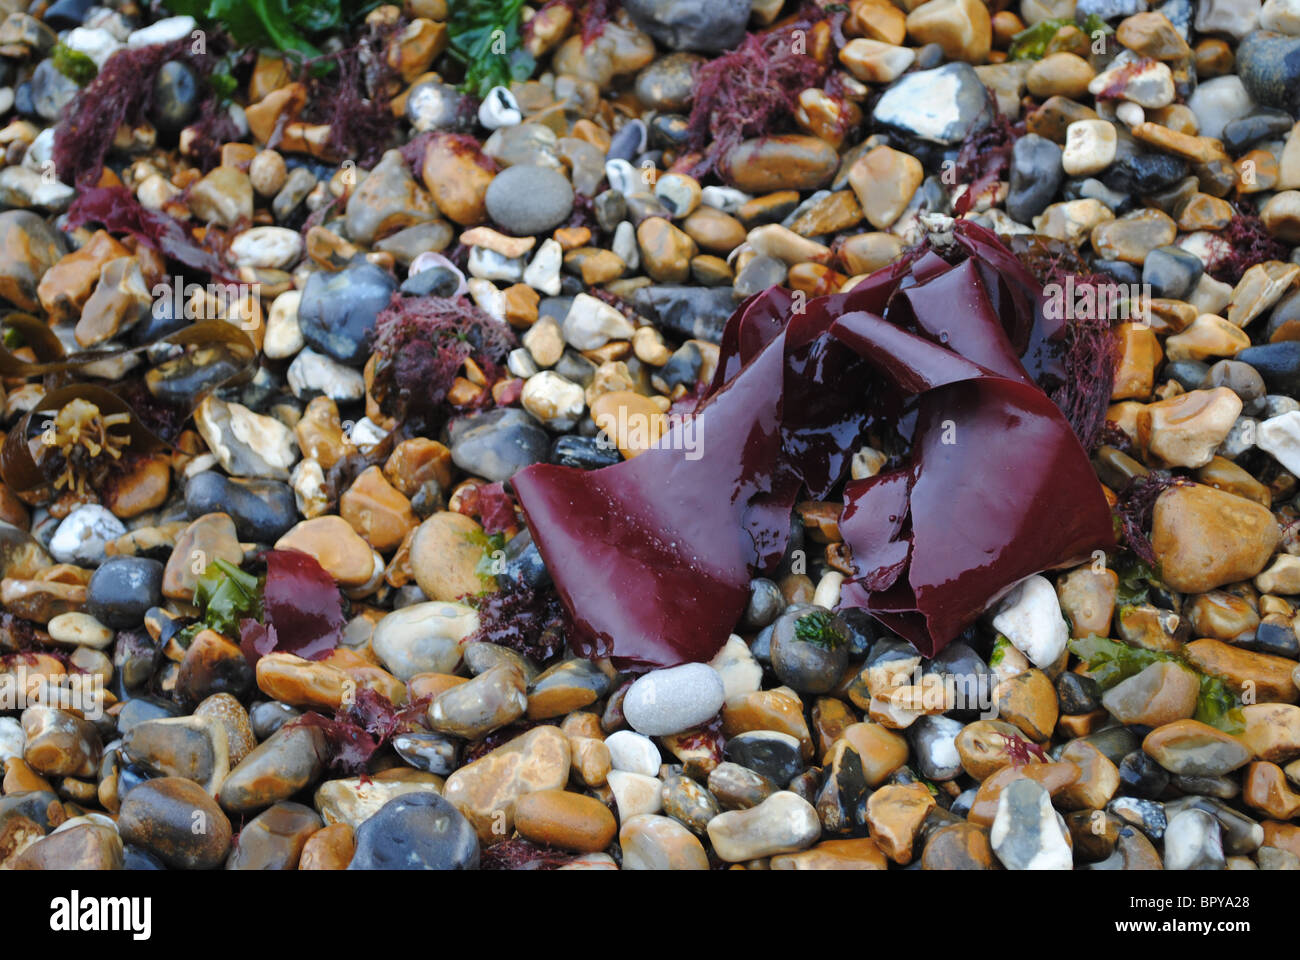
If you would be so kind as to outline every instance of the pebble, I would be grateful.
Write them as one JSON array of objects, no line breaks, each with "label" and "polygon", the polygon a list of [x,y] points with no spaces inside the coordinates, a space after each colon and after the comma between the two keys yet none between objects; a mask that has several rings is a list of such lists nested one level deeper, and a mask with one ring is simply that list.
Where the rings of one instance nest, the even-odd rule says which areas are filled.
[{"label": "pebble", "polygon": [[637,679],[629,689],[623,701],[623,712],[632,728],[645,736],[668,736],[698,726],[714,716],[722,708],[725,698],[725,688],[717,672],[707,665],[696,663],[652,671]]},{"label": "pebble", "polygon": [[514,803],[522,796],[535,790],[562,789],[567,781],[570,767],[570,749],[567,739],[555,727],[541,726],[527,732],[457,770],[446,781],[442,795],[469,820],[481,841],[489,844],[508,839],[513,826]]},{"label": "pebble", "polygon": [[713,818],[709,823],[707,832],[715,853],[722,860],[733,863],[804,850],[817,841],[821,833],[821,824],[816,811],[807,801],[788,791],[779,791],[750,809],[725,812]]},{"label": "pebble", "polygon": [[622,822],[618,838],[623,857],[622,870],[709,870],[708,857],[702,844],[685,826],[673,819],[655,814],[639,814]]},{"label": "pebble", "polygon": [[96,569],[87,586],[85,612],[108,628],[123,629],[139,626],[147,610],[161,603],[164,569],[160,561],[139,557],[113,557],[107,559]]},{"label": "pebble", "polygon": [[139,846],[175,869],[212,869],[223,864],[231,845],[232,831],[229,819],[208,793],[203,788],[189,780],[176,777],[163,777],[146,781],[130,791],[123,801],[118,820],[118,829],[124,841]]},{"label": "pebble", "polygon": [[1067,870],[1073,867],[1073,858],[1062,823],[1052,806],[1048,790],[1032,780],[1020,779],[1009,784],[999,797],[996,816],[991,829],[990,840],[993,851],[1004,867],[1010,870]]},{"label": "pebble", "polygon": [[889,87],[877,103],[873,113],[875,121],[924,140],[942,144],[956,144],[992,118],[986,90],[970,64],[956,62],[933,69],[910,72]]},{"label": "pebble", "polygon": [[105,558],[105,548],[107,543],[126,533],[126,528],[118,518],[101,506],[90,504],[76,508],[60,523],[49,543],[50,552],[57,561],[90,567],[98,566]]},{"label": "pebble", "polygon": [[505,408],[478,414],[455,421],[450,427],[450,446],[452,459],[462,470],[490,481],[507,480],[520,469],[533,463],[544,461],[549,453],[550,439],[543,428],[528,414],[519,410]]},{"label": "pebble", "polygon": [[418,793],[395,797],[355,830],[355,852],[348,866],[348,870],[475,870],[479,863],[479,840],[470,824],[451,802],[433,793]]}]

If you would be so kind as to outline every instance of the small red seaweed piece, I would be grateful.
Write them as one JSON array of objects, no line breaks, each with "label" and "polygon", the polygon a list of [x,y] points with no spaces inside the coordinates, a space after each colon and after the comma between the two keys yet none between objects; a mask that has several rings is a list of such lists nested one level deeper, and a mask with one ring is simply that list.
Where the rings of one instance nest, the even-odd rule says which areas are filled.
[{"label": "small red seaweed piece", "polygon": [[1141,560],[1154,568],[1158,563],[1147,533],[1151,525],[1155,503],[1161,494],[1171,487],[1191,482],[1165,473],[1151,472],[1134,478],[1118,493],[1116,511],[1125,542]]},{"label": "small red seaweed piece", "polygon": [[775,132],[778,125],[792,117],[801,91],[820,82],[826,73],[826,65],[797,47],[793,26],[762,33],[748,34],[736,49],[701,64],[696,68],[693,104],[688,123],[690,149],[703,151],[703,157],[691,173],[698,178],[720,167],[728,153],[745,138],[759,137]]},{"label": "small red seaweed piece", "polygon": [[289,653],[311,660],[320,660],[337,647],[346,618],[343,614],[341,598],[336,583],[313,556],[294,550],[269,550],[262,554],[267,569],[262,601],[264,624],[249,620],[241,621],[241,646],[250,665],[271,652]]},{"label": "small red seaweed piece", "polygon": [[513,500],[505,489],[502,482],[481,485],[466,488],[458,502],[458,511],[471,516],[477,516],[485,532],[490,535],[516,529],[518,524]]},{"label": "small red seaweed piece", "polygon": [[216,36],[208,39],[212,49],[198,54],[192,52],[192,39],[186,36],[171,43],[121,49],[108,58],[94,80],[78,93],[66,110],[56,129],[53,151],[53,160],[60,179],[80,187],[91,186],[97,181],[117,130],[124,124],[136,125],[145,121],[153,100],[155,76],[165,63],[172,60],[184,61],[205,79],[219,59],[221,53],[215,47]]},{"label": "small red seaweed piece", "polygon": [[480,870],[554,870],[571,863],[578,855],[521,839],[512,839],[485,847],[480,851]]},{"label": "small red seaweed piece", "polygon": [[185,225],[167,213],[143,207],[128,188],[119,186],[82,188],[67,213],[69,229],[89,223],[98,223],[111,233],[125,233],[138,237],[157,249],[167,257],[185,266],[222,278],[230,274],[230,268],[216,255],[196,242]]},{"label": "small red seaweed piece", "polygon": [[955,165],[956,183],[966,184],[968,188],[954,203],[954,212],[959,215],[968,212],[983,195],[1009,174],[1014,144],[1024,133],[1024,124],[1013,126],[1004,115],[998,114],[995,121],[972,132],[961,145]]},{"label": "small red seaweed piece", "polygon": [[375,397],[401,419],[411,412],[427,415],[441,407],[464,361],[472,357],[495,380],[498,367],[517,342],[511,329],[466,300],[431,297],[404,297],[398,292],[376,319],[373,351],[380,356],[375,373]]},{"label": "small red seaweed piece", "polygon": [[1206,271],[1216,280],[1235,285],[1250,266],[1272,260],[1287,260],[1289,255],[1287,248],[1269,234],[1262,221],[1244,201],[1238,201],[1239,212],[1233,216],[1227,227],[1212,236],[1209,241],[1210,262]]}]

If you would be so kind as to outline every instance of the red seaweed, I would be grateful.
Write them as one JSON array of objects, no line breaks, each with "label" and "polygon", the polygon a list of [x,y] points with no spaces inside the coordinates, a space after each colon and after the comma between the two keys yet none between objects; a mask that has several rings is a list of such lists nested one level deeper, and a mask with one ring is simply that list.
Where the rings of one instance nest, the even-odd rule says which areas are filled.
[{"label": "red seaweed", "polygon": [[337,647],[345,619],[339,592],[334,580],[311,555],[294,550],[270,550],[262,554],[267,569],[262,601],[265,624],[247,620],[241,622],[241,646],[250,664],[254,666],[260,657],[273,652],[289,653],[311,660],[321,659]]},{"label": "red seaweed", "polygon": [[1109,510],[1085,453],[1064,417],[1037,382],[1060,382],[1063,326],[1042,316],[1040,287],[988,230],[957,220],[952,235],[871,276],[847,293],[808,301],[803,312],[792,311],[792,295],[775,287],[743,304],[724,330],[717,375],[694,415],[636,458],[594,472],[537,464],[517,473],[511,483],[576,631],[569,644],[585,656],[611,656],[620,667],[709,660],[726,639],[744,608],[753,571],[773,569],[787,548],[791,508],[803,487],[812,499],[824,498],[843,479],[852,452],[871,423],[897,429],[913,446],[901,469],[847,485],[841,529],[854,557],[855,577],[844,587],[845,604],[862,607],[931,656],[952,640],[1017,580],[1114,543]]},{"label": "red seaweed", "polygon": [[538,845],[524,839],[512,839],[485,847],[480,851],[480,870],[553,870],[565,866],[577,858],[575,854],[542,845]]},{"label": "red seaweed", "polygon": [[385,409],[402,419],[409,413],[429,414],[441,407],[463,363],[471,357],[495,380],[499,366],[517,342],[511,329],[465,300],[433,297],[405,297],[396,292],[388,306],[377,316],[373,350],[379,357],[375,372],[375,397]]},{"label": "red seaweed", "polygon": [[520,582],[512,581],[496,591],[476,599],[480,626],[465,642],[487,642],[507,647],[541,662],[547,662],[563,649],[565,641],[565,609],[553,589],[536,590]]},{"label": "red seaweed", "polygon": [[1206,271],[1216,280],[1235,285],[1250,266],[1272,260],[1287,260],[1289,255],[1287,248],[1269,234],[1262,221],[1246,203],[1239,201],[1240,212],[1234,215],[1227,227],[1212,236],[1209,243],[1210,261]]},{"label": "red seaweed", "polygon": [[220,258],[194,241],[185,225],[167,213],[144,208],[127,187],[88,187],[81,190],[68,211],[68,227],[73,228],[89,223],[98,223],[111,233],[126,233],[140,238],[174,261],[217,278],[226,278],[230,269]]},{"label": "red seaweed", "polygon": [[764,136],[792,117],[801,91],[820,82],[826,73],[826,66],[796,47],[792,26],[759,34],[748,34],[736,49],[699,65],[696,70],[693,104],[688,123],[690,150],[703,150],[704,156],[691,172],[698,178],[720,167],[729,151],[746,138]]},{"label": "red seaweed", "polygon": [[[220,58],[216,49],[201,53],[192,52],[193,41],[187,36],[168,44],[126,48],[115,53],[106,61],[95,79],[78,93],[66,110],[55,132],[53,158],[60,180],[81,187],[93,185],[99,178],[104,162],[118,128],[124,124],[136,125],[145,121],[153,100],[155,76],[165,63],[174,60],[184,61],[205,79]],[[216,36],[208,38],[211,45],[217,41]]]}]

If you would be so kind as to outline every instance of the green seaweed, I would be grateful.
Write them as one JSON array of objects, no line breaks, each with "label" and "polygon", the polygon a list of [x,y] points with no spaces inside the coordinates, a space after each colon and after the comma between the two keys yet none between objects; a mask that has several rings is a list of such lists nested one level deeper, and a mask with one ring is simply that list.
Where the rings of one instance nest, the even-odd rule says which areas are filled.
[{"label": "green seaweed", "polygon": [[1070,651],[1086,663],[1088,672],[1103,690],[1108,690],[1157,662],[1173,662],[1198,675],[1200,687],[1194,719],[1229,733],[1238,733],[1245,727],[1240,711],[1241,702],[1228,687],[1224,678],[1203,673],[1181,657],[1174,654],[1132,646],[1122,642],[1093,635],[1088,637],[1070,640]]}]

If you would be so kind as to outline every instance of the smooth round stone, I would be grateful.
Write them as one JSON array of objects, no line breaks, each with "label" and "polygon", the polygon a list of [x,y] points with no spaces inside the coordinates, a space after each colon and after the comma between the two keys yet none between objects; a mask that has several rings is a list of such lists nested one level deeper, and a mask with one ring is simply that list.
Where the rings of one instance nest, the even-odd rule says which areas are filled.
[{"label": "smooth round stone", "polygon": [[1220,825],[1214,817],[1201,810],[1189,809],[1180,812],[1170,820],[1164,835],[1164,862],[1166,870],[1188,870],[1225,869],[1225,860]]},{"label": "smooth round stone", "polygon": [[621,730],[609,735],[604,742],[609,751],[611,764],[614,769],[653,777],[657,776],[662,760],[659,749],[650,738],[631,731]]},{"label": "smooth round stone", "polygon": [[249,717],[255,737],[260,742],[268,739],[285,724],[301,715],[301,711],[292,706],[275,701],[264,701],[254,704],[249,710]]},{"label": "smooth round stone", "polygon": [[774,623],[770,647],[771,665],[780,681],[800,693],[815,694],[828,692],[837,684],[847,667],[849,653],[846,633],[834,617],[829,618],[828,629],[835,637],[828,647],[799,637],[800,622],[805,617],[829,613],[819,608],[786,612]]},{"label": "smooth round stone", "polygon": [[477,739],[521,717],[529,704],[524,677],[514,665],[502,663],[466,682],[447,689],[431,703],[428,712],[428,723],[435,731],[468,739]]},{"label": "smooth round stone", "polygon": [[784,788],[805,766],[799,741],[791,735],[771,730],[759,730],[742,733],[727,740],[723,753],[728,760],[752,770]]},{"label": "smooth round stone", "polygon": [[772,623],[780,614],[784,606],[784,600],[776,583],[767,578],[756,578],[750,581],[750,597],[744,616],[743,626],[755,630],[760,629]]},{"label": "smooth round stone", "polygon": [[619,844],[623,855],[622,870],[709,870],[709,861],[703,845],[686,827],[673,818],[652,814],[642,814],[626,819],[619,833]]},{"label": "smooth round stone", "polygon": [[433,733],[405,733],[392,738],[393,748],[401,758],[414,768],[440,776],[448,776],[457,768],[459,749],[457,743],[453,738]]},{"label": "smooth round stone", "polygon": [[722,808],[731,810],[751,808],[778,791],[775,784],[755,771],[736,763],[725,761],[720,763],[709,773],[707,783],[709,792],[715,797]]},{"label": "smooth round stone", "polygon": [[211,869],[220,865],[228,852],[232,837],[231,822],[210,795],[199,784],[177,777],[165,777],[148,781],[132,789],[123,801],[118,819],[118,827],[124,841],[141,847],[175,869]]},{"label": "smooth round stone", "polygon": [[336,273],[317,271],[308,276],[299,307],[298,320],[306,343],[313,348],[349,366],[362,367],[370,356],[369,343],[377,315],[388,303],[398,284],[390,273],[373,264],[358,263]]},{"label": "smooth round stone", "polygon": [[706,664],[690,663],[670,668],[652,671],[636,680],[629,689],[623,701],[623,712],[629,724],[638,732],[648,736],[668,736],[698,726],[713,717],[721,708],[725,700],[725,688],[717,672]]},{"label": "smooth round stone", "polygon": [[515,235],[533,235],[547,233],[564,222],[572,211],[574,199],[573,187],[562,174],[549,167],[526,165],[514,165],[498,173],[487,188],[485,200],[488,213],[494,222],[508,233]]},{"label": "smooth round stone", "polygon": [[434,793],[417,793],[395,797],[356,829],[356,850],[348,870],[473,870],[478,868],[479,858],[478,838],[470,824],[451,803]]},{"label": "smooth round stone", "polygon": [[1031,132],[1017,140],[1013,148],[1012,163],[1006,206],[1007,215],[1018,222],[1028,224],[1054,200],[1064,175],[1062,164],[1062,149],[1054,142]]},{"label": "smooth round stone", "polygon": [[816,809],[793,792],[779,791],[751,809],[722,813],[710,821],[707,831],[715,853],[721,859],[728,862],[741,862],[781,854],[798,852],[811,846],[821,836],[821,825]]},{"label": "smooth round stone", "polygon": [[[110,824],[84,817],[65,821],[53,834],[37,840],[7,861],[6,868],[20,870],[115,870],[123,868],[123,844],[117,832]],[[14,835],[10,842],[17,842],[21,835]]]},{"label": "smooth round stone", "polygon": [[688,107],[694,95],[694,72],[696,65],[702,62],[702,58],[688,53],[675,53],[659,58],[640,72],[636,78],[635,89],[638,98],[645,107],[657,111],[680,111]]},{"label": "smooth round stone", "polygon": [[1150,251],[1145,258],[1142,275],[1143,283],[1150,285],[1155,296],[1181,300],[1188,296],[1202,275],[1204,267],[1198,257],[1176,246],[1163,246]]},{"label": "smooth round stone", "polygon": [[547,459],[551,443],[549,435],[528,413],[515,408],[504,408],[455,420],[449,429],[451,455],[456,465],[467,472],[494,482],[507,480],[522,468]]},{"label": "smooth round stone", "polygon": [[1142,748],[1166,770],[1176,775],[1193,776],[1218,776],[1226,774],[1246,764],[1251,758],[1250,751],[1235,738],[1206,724],[1190,719],[1181,719],[1156,728],[1143,741]]},{"label": "smooth round stone", "polygon": [[123,629],[140,626],[147,610],[162,603],[163,564],[156,560],[136,557],[114,557],[108,559],[96,569],[87,587],[85,610],[99,622],[114,629]]},{"label": "smooth round stone", "polygon": [[297,522],[298,514],[293,490],[289,485],[279,481],[264,479],[231,479],[216,470],[202,471],[190,478],[185,487],[186,510],[192,520],[209,513],[225,512],[233,519],[238,537],[244,541],[272,543],[289,530]]},{"label": "smooth round stone", "polygon": [[1168,378],[1177,382],[1188,391],[1198,389],[1209,369],[1208,365],[1199,361],[1190,360],[1172,362],[1166,365],[1163,372]]},{"label": "smooth round stone", "polygon": [[376,625],[371,640],[372,649],[387,669],[395,676],[404,681],[419,673],[454,673],[461,662],[463,640],[478,629],[479,619],[473,608],[454,602],[431,601],[409,605],[387,615]]},{"label": "smooth round stone", "polygon": [[162,131],[178,131],[192,120],[198,110],[201,100],[199,78],[189,65],[180,61],[168,61],[162,65],[155,77],[153,88],[153,99],[150,112],[152,120]]},{"label": "smooth round stone", "polygon": [[88,614],[77,612],[67,612],[51,618],[46,628],[52,641],[59,644],[70,646],[85,646],[94,649],[102,649],[108,646],[114,638],[114,632]]}]

